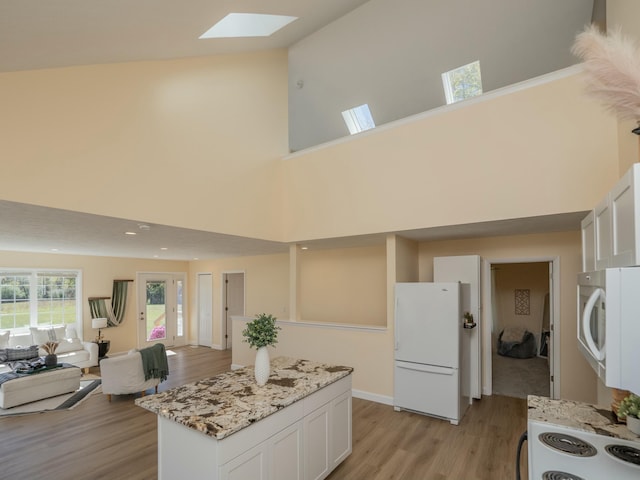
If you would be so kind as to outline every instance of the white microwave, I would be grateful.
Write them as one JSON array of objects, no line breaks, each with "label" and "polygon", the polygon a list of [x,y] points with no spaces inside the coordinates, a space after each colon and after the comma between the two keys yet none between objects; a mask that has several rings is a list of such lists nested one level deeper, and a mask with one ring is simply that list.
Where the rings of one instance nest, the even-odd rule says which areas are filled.
[{"label": "white microwave", "polygon": [[611,268],[599,271],[583,273],[578,275],[577,308],[577,327],[578,347],[606,386],[630,390],[640,394],[640,377],[638,370],[640,363],[640,267],[626,267],[624,268]]}]

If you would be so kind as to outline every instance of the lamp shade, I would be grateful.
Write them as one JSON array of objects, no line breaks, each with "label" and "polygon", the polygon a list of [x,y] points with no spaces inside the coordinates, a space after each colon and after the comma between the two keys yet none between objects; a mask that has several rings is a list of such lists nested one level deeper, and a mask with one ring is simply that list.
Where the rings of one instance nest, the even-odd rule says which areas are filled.
[{"label": "lamp shade", "polygon": [[92,319],[92,327],[93,329],[97,329],[106,328],[108,323],[106,318],[96,318]]}]

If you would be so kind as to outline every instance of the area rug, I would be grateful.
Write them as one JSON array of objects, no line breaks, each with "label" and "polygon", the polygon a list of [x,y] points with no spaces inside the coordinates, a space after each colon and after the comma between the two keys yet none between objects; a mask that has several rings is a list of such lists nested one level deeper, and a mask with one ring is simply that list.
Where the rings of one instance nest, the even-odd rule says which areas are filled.
[{"label": "area rug", "polygon": [[80,387],[77,391],[29,403],[6,409],[0,409],[0,417],[40,413],[52,411],[69,410],[74,408],[91,395],[101,390],[100,388],[101,382],[100,378],[94,375],[85,375],[80,382]]}]

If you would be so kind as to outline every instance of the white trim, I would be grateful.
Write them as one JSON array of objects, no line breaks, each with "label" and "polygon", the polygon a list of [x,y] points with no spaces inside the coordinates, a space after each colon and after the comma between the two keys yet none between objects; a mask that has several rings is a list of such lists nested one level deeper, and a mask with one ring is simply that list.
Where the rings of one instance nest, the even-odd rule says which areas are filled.
[{"label": "white trim", "polygon": [[447,105],[442,106],[381,125],[373,129],[367,130],[355,135],[347,136],[297,151],[284,156],[282,160],[291,160],[304,155],[362,138],[364,136],[369,135],[403,126],[418,121],[452,111],[452,110],[487,101],[527,89],[532,88],[575,75],[583,71],[582,64],[577,64],[572,66],[494,90],[486,92],[481,95],[462,101]]},{"label": "white trim", "polygon": [[[210,275],[211,277],[212,290],[214,286],[214,276],[213,272],[207,271],[204,271],[195,273],[196,278],[195,293],[196,300],[195,307],[196,311],[195,318],[195,325],[192,332],[195,332],[195,338],[190,338],[190,344],[200,345],[200,311],[200,275]],[[213,309],[213,304],[214,300],[212,291],[212,311]],[[212,312],[212,323],[213,321],[213,310]],[[213,327],[212,332],[213,334]]]},{"label": "white trim", "polygon": [[370,401],[386,405],[393,406],[394,402],[394,398],[389,396],[371,393],[369,392],[353,389],[352,390],[352,395],[353,397]]},{"label": "white trim", "polygon": [[236,370],[241,369],[246,367],[243,365],[237,364],[233,364],[232,362],[231,366],[231,370]]},{"label": "white trim", "polygon": [[552,283],[553,295],[553,309],[552,313],[553,329],[552,335],[553,355],[553,372],[554,378],[553,389],[550,393],[550,398],[555,399],[561,398],[560,353],[561,324],[560,319],[560,258],[556,256],[544,256],[538,257],[502,258],[498,259],[484,258],[484,264],[482,270],[482,306],[485,320],[482,332],[482,348],[483,380],[482,395],[492,395],[492,343],[491,334],[493,319],[491,304],[491,268],[493,264],[530,263],[553,263]]},{"label": "white trim", "polygon": [[225,350],[221,344],[212,344],[210,348],[216,350]]}]

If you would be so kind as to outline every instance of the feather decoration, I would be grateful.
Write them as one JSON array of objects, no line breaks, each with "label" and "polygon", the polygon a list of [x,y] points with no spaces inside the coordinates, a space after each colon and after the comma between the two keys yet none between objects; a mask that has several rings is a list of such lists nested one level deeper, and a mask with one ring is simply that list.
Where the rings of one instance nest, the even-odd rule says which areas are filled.
[{"label": "feather decoration", "polygon": [[606,108],[614,113],[621,119],[640,120],[640,52],[633,41],[623,36],[619,29],[613,31],[606,35],[602,34],[597,27],[592,25],[587,27],[582,33],[578,34],[571,52],[583,60],[584,74],[586,85],[586,92],[601,102]]}]

